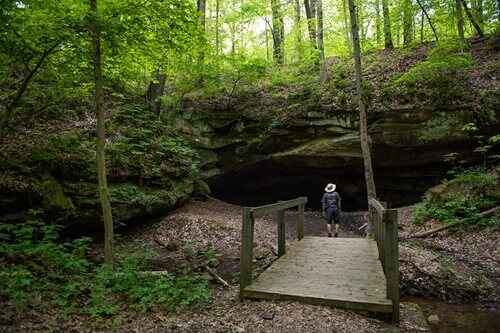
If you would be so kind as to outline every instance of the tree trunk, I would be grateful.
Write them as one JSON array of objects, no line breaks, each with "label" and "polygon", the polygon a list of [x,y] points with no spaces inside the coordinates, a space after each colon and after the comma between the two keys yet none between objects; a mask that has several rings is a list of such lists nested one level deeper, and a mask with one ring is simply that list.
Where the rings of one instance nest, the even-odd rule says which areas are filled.
[{"label": "tree trunk", "polygon": [[404,46],[408,46],[412,41],[412,28],[413,16],[412,9],[411,0],[403,0],[403,40]]},{"label": "tree trunk", "polygon": [[461,2],[460,0],[456,0],[455,3],[456,10],[457,28],[458,36],[462,47],[462,49],[465,44],[464,29],[464,20],[462,10]]},{"label": "tree trunk", "polygon": [[304,4],[305,8],[307,22],[310,41],[314,48],[317,49],[316,38],[316,29],[313,21],[314,17],[313,13],[315,12],[313,7],[314,5],[314,0],[304,0]]},{"label": "tree trunk", "polygon": [[105,123],[104,104],[101,55],[100,36],[98,17],[97,0],[90,0],[90,10],[92,18],[90,24],[90,32],[93,51],[94,78],[95,88],[95,108],[97,119],[97,147],[96,151],[99,194],[101,203],[104,225],[104,263],[113,266],[113,247],[114,243],[112,214],[107,184],[105,157]]},{"label": "tree trunk", "polygon": [[156,74],[156,78],[152,82],[151,81],[146,94],[146,100],[148,104],[151,111],[159,115],[161,110],[161,104],[160,99],[164,94],[165,87],[166,81],[166,75],[158,69]]},{"label": "tree trunk", "polygon": [[321,82],[324,82],[326,78],[326,73],[325,54],[324,50],[323,27],[323,11],[322,0],[317,0],[317,28],[317,43],[319,51],[320,67],[320,78]]},{"label": "tree trunk", "polygon": [[471,23],[474,27],[477,33],[480,37],[483,37],[483,33],[481,28],[475,20],[465,1],[466,0],[460,0],[462,4],[467,16]]},{"label": "tree trunk", "polygon": [[279,0],[271,0],[272,14],[272,25],[273,47],[273,52],[275,63],[279,65],[284,65],[284,49],[283,45],[284,29],[284,23]]},{"label": "tree trunk", "polygon": [[350,54],[352,53],[351,40],[350,29],[348,20],[348,16],[346,6],[346,1],[348,0],[340,0],[342,1],[342,5],[344,20],[344,26],[346,41],[346,45],[348,49]]},{"label": "tree trunk", "polygon": [[384,40],[385,48],[388,49],[392,49],[393,47],[391,28],[390,17],[388,2],[390,0],[382,0],[383,15],[384,25]]},{"label": "tree trunk", "polygon": [[376,12],[376,41],[378,46],[380,44],[381,36],[381,29],[380,24],[381,26],[380,13],[380,0],[376,0],[375,4]]},{"label": "tree trunk", "polygon": [[[197,0],[197,7],[199,14],[199,23],[204,33],[206,30],[206,0]],[[204,61],[205,55],[203,50],[201,50],[199,54],[198,63],[199,69],[199,73],[198,82],[200,85],[203,81],[203,71]]]},{"label": "tree trunk", "polygon": [[424,12],[422,9],[421,13],[420,24],[420,44],[423,44],[424,40]]},{"label": "tree trunk", "polygon": [[[361,53],[357,19],[356,14],[356,7],[353,0],[349,0],[349,7],[351,22],[351,26],[353,42],[353,50],[355,66],[355,78],[359,112],[360,117],[360,121],[359,125],[360,131],[361,146],[363,158],[365,178],[366,182],[368,200],[371,198],[376,198],[376,192],[372,167],[371,155],[369,141],[367,123],[367,118],[365,106],[363,99],[362,82]],[[368,235],[371,236],[371,225],[368,226]]]},{"label": "tree trunk", "polygon": [[[2,138],[14,111],[18,106],[18,105],[26,91],[31,81],[36,75],[44,63],[47,59],[54,51],[60,44],[60,42],[56,42],[54,45],[48,48],[41,54],[39,59],[36,63],[34,68],[29,71],[29,72],[23,80],[14,97],[10,103],[6,107],[2,115],[0,126],[0,138]],[[27,68],[29,65],[27,63]]]},{"label": "tree trunk", "polygon": [[[426,18],[432,30],[435,37],[435,40],[438,41],[438,36],[431,19],[430,18],[426,10],[423,6],[420,0],[417,0],[417,2],[422,11]],[[423,29],[423,22],[422,24],[422,31]]]},{"label": "tree trunk", "polygon": [[473,4],[474,4],[474,11],[476,14],[476,16],[478,23],[482,30],[484,28],[484,24],[483,5],[483,1],[481,0],[475,0]]},{"label": "tree trunk", "polygon": [[220,46],[219,33],[219,20],[220,4],[220,0],[216,0],[216,8],[215,27],[215,37],[216,51],[216,55],[220,54],[219,53]]},{"label": "tree trunk", "polygon": [[301,11],[300,0],[295,0],[295,22],[296,46],[297,58],[299,62],[301,61],[303,57],[302,48],[302,40],[301,19]]},{"label": "tree trunk", "polygon": [[266,38],[266,58],[268,62],[270,59],[269,41],[269,30],[267,26],[267,23],[266,26],[265,32]]}]

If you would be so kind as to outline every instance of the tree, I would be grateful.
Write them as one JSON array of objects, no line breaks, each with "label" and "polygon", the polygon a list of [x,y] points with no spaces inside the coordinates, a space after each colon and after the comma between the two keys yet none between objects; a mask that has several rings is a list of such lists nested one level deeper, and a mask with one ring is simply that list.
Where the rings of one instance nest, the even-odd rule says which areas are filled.
[{"label": "tree", "polygon": [[317,0],[316,4],[317,8],[317,44],[319,52],[320,66],[320,80],[323,82],[326,78],[326,71],[325,54],[324,50],[323,29],[323,9],[322,0]]},{"label": "tree", "polygon": [[393,47],[392,35],[391,30],[390,15],[388,5],[388,1],[390,0],[382,0],[384,31],[384,44],[386,49],[392,49]]},{"label": "tree", "polygon": [[313,47],[313,48],[317,49],[316,33],[316,29],[313,21],[315,17],[315,0],[304,0],[304,4],[307,22],[309,35],[310,42]]},{"label": "tree", "polygon": [[272,18],[272,31],[271,29],[273,40],[273,53],[275,62],[279,65],[284,65],[284,47],[283,43],[284,37],[284,21],[279,0],[271,0]]},{"label": "tree", "polygon": [[413,17],[411,0],[402,0],[403,2],[403,42],[405,46],[408,46],[412,41],[412,37]]},{"label": "tree", "polygon": [[295,26],[296,46],[298,62],[302,60],[303,53],[302,46],[302,39],[301,18],[301,11],[300,0],[295,0]]},{"label": "tree", "polygon": [[[376,189],[375,187],[370,148],[367,124],[367,118],[365,106],[363,99],[362,81],[361,53],[357,18],[356,7],[353,0],[348,0],[351,23],[351,27],[353,43],[353,52],[355,68],[355,79],[360,121],[359,123],[361,147],[363,159],[365,179],[366,183],[368,200],[371,198],[376,198]],[[371,232],[371,226],[369,226],[368,233],[370,236]]]},{"label": "tree", "polygon": [[108,189],[107,182],[105,156],[105,122],[102,67],[101,44],[98,10],[97,5],[97,0],[90,0],[90,24],[89,29],[90,31],[94,70],[95,100],[95,110],[97,118],[97,147],[96,151],[97,161],[97,167],[99,194],[101,203],[104,225],[105,234],[104,239],[104,259],[106,264],[113,265],[113,248],[114,238],[113,221]]},{"label": "tree", "polygon": [[215,37],[216,51],[216,55],[219,55],[220,47],[220,43],[219,36],[220,32],[219,29],[220,29],[219,25],[220,7],[220,0],[216,0],[216,8],[215,27]]},{"label": "tree", "polygon": [[468,18],[471,23],[474,27],[477,33],[480,37],[483,37],[483,33],[481,28],[474,18],[470,10],[467,5],[466,1],[465,0],[461,0],[461,2]]},{"label": "tree", "polygon": [[426,18],[432,30],[435,37],[435,40],[438,41],[438,36],[431,19],[430,18],[427,11],[424,7],[421,2],[421,0],[417,0],[417,2],[422,11],[421,31],[421,40],[423,43],[423,16],[425,15]]},{"label": "tree", "polygon": [[380,42],[381,36],[381,32],[380,13],[380,0],[376,0],[375,3],[375,7],[376,11],[375,16],[376,14],[376,28],[375,26],[376,32],[376,41],[378,45]]},{"label": "tree", "polygon": [[457,30],[459,39],[462,46],[462,48],[465,43],[464,32],[464,22],[463,15],[462,11],[461,0],[455,0],[456,17],[457,23]]}]

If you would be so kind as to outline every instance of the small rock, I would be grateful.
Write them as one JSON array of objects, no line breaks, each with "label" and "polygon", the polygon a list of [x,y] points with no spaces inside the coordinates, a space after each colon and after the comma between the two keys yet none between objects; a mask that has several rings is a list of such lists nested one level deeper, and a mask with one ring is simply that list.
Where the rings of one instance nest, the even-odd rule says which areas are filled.
[{"label": "small rock", "polygon": [[179,243],[177,241],[173,240],[167,243],[166,248],[167,250],[173,252],[178,250],[179,248]]},{"label": "small rock", "polygon": [[266,320],[273,320],[275,315],[273,312],[264,312],[266,313],[262,314],[262,318]]},{"label": "small rock", "polygon": [[440,320],[438,316],[439,315],[433,314],[431,315],[430,315],[427,319],[429,323],[429,324],[434,325],[438,324]]}]

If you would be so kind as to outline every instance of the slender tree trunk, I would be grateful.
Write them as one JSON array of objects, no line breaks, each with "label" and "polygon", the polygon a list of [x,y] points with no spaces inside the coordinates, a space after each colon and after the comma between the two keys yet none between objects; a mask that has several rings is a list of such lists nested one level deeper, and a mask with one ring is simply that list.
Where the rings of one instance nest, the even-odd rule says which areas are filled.
[{"label": "slender tree trunk", "polygon": [[266,58],[268,62],[270,60],[270,56],[269,39],[269,30],[266,23],[265,36],[266,34]]},{"label": "slender tree trunk", "polygon": [[458,35],[462,48],[465,44],[464,29],[464,20],[462,10],[461,2],[460,0],[456,0],[455,3],[456,10],[457,28]]},{"label": "slender tree trunk", "polygon": [[90,10],[92,17],[90,24],[90,33],[92,42],[94,71],[95,93],[95,107],[97,119],[97,150],[96,148],[97,162],[98,184],[104,224],[104,229],[105,233],[104,240],[104,258],[105,264],[113,265],[113,247],[114,243],[112,214],[107,183],[105,159],[105,123],[104,104],[101,55],[100,36],[98,17],[97,0],[90,0]]},{"label": "slender tree trunk", "polygon": [[475,17],[476,16],[478,24],[481,28],[482,29],[484,28],[484,24],[483,5],[483,1],[481,0],[476,0],[473,2],[474,6],[474,12],[476,13]]},{"label": "slender tree trunk", "polygon": [[[206,0],[197,0],[197,7],[199,14],[199,23],[204,33],[206,32]],[[204,50],[200,50],[198,61],[199,71],[198,84],[202,85],[203,79],[203,71],[205,56]]]},{"label": "slender tree trunk", "polygon": [[320,78],[321,82],[324,82],[326,78],[326,71],[325,54],[324,50],[323,27],[323,9],[322,0],[317,0],[316,4],[317,8],[317,43],[319,51],[320,67]]},{"label": "slender tree trunk", "polygon": [[420,22],[420,44],[422,45],[424,41],[424,13],[422,9],[421,13]]},{"label": "slender tree trunk", "polygon": [[[18,106],[18,105],[25,93],[31,81],[36,75],[44,63],[47,59],[61,43],[59,41],[52,46],[48,48],[41,54],[39,59],[36,63],[33,69],[30,70],[23,80],[14,97],[8,104],[3,112],[1,116],[0,131],[0,138],[2,138],[14,111]],[[27,63],[27,68],[29,65]]]},{"label": "slender tree trunk", "polygon": [[316,38],[316,29],[313,21],[314,17],[313,13],[315,13],[314,8],[314,0],[304,0],[305,11],[306,15],[307,22],[310,41],[314,48],[317,49]]},{"label": "slender tree trunk", "polygon": [[[435,40],[438,41],[438,36],[434,26],[431,19],[430,18],[426,10],[423,6],[420,0],[417,0],[417,2],[422,11],[426,18],[432,30],[435,37]],[[460,0],[456,0],[458,1]]]},{"label": "slender tree trunk", "polygon": [[302,46],[302,40],[301,19],[301,11],[300,0],[295,0],[295,22],[296,46],[297,58],[299,62],[301,61],[303,57]]},{"label": "slender tree trunk", "polygon": [[477,33],[480,37],[483,37],[483,33],[481,28],[475,20],[471,12],[467,6],[467,4],[465,0],[461,0],[461,2],[465,11],[467,16],[471,23],[474,27]]},{"label": "slender tree trunk", "polygon": [[275,63],[279,65],[284,65],[284,49],[283,45],[284,29],[284,23],[279,0],[271,0],[272,14],[272,25],[273,47],[273,52]]},{"label": "slender tree trunk", "polygon": [[412,29],[413,15],[412,11],[411,0],[403,0],[403,40],[404,46],[408,46],[412,41]]},{"label": "slender tree trunk", "polygon": [[[365,106],[363,101],[362,82],[361,53],[357,19],[356,14],[356,7],[353,0],[349,0],[349,7],[351,22],[351,26],[353,41],[353,50],[355,66],[355,78],[359,112],[360,116],[360,121],[359,125],[360,129],[360,136],[363,159],[364,169],[367,191],[368,200],[371,198],[376,198],[376,192],[373,173],[369,140],[367,124],[367,118]],[[368,227],[369,235],[371,235],[371,226]]]},{"label": "slender tree trunk", "polygon": [[393,47],[392,35],[391,30],[390,15],[389,11],[388,2],[390,0],[382,0],[383,15],[384,25],[384,40],[385,48],[388,49],[392,49]]},{"label": "slender tree trunk", "polygon": [[343,21],[344,26],[345,36],[346,46],[348,50],[349,54],[352,54],[351,37],[350,32],[351,34],[347,10],[347,6],[346,4],[347,0],[341,0],[342,2],[342,6],[344,22]]},{"label": "slender tree trunk", "polygon": [[219,31],[219,22],[220,4],[220,0],[216,0],[216,8],[215,27],[215,37],[216,51],[216,55],[220,54],[219,53],[220,48]]},{"label": "slender tree trunk", "polygon": [[376,0],[375,2],[376,14],[376,39],[377,45],[379,45],[381,40],[381,27],[380,8],[380,0]]}]

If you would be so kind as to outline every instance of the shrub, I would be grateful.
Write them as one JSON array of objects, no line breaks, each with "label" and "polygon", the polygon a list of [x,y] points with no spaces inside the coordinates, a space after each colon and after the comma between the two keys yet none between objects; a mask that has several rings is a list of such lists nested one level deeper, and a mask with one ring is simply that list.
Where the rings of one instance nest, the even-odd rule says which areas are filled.
[{"label": "shrub", "polygon": [[456,101],[462,101],[468,98],[468,91],[467,86],[468,76],[467,69],[471,68],[473,64],[472,57],[468,54],[457,54],[453,53],[454,49],[449,49],[437,48],[429,52],[427,60],[419,62],[412,67],[405,73],[396,78],[390,85],[387,92],[391,96],[395,97],[406,102],[426,102],[436,106],[442,106],[446,107]]},{"label": "shrub", "polygon": [[499,181],[498,176],[483,169],[474,168],[453,173],[453,178],[427,191],[423,201],[417,206],[414,212],[414,223],[422,223],[431,218],[447,223],[455,221],[458,219],[465,219],[468,223],[485,224],[500,224],[500,219],[497,217],[482,218],[477,215],[481,212],[500,204]]},{"label": "shrub", "polygon": [[173,310],[181,306],[186,306],[210,299],[210,292],[206,281],[194,274],[178,276],[173,274],[168,274],[160,276],[142,273],[151,254],[143,250],[139,253],[125,253],[117,258],[115,269],[105,266],[98,265],[88,260],[86,256],[90,241],[87,237],[60,244],[56,226],[45,224],[38,219],[40,212],[32,211],[32,217],[25,224],[13,225],[0,224],[0,299],[20,311],[30,307],[42,310],[41,306],[50,306],[66,312],[85,314],[97,318],[115,315],[125,305],[134,310],[146,311],[155,308]]}]

